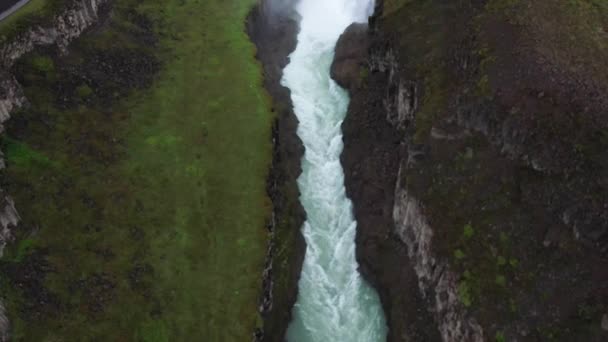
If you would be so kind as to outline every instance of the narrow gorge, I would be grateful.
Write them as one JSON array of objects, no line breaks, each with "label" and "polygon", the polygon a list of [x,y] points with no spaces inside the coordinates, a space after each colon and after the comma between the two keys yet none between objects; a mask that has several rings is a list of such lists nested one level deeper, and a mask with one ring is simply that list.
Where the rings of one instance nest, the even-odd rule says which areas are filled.
[{"label": "narrow gorge", "polygon": [[0,337],[0,341],[108,341],[406,342],[608,341],[608,3],[600,0],[375,0],[32,0],[0,22]]},{"label": "narrow gorge", "polygon": [[351,22],[366,22],[373,9],[373,1],[313,0],[303,0],[297,6],[297,12],[301,16],[297,47],[290,57],[290,63],[285,67],[282,84],[290,89],[295,114],[300,122],[297,132],[306,149],[302,161],[302,173],[298,181],[301,194],[300,199],[308,217],[302,228],[307,246],[299,284],[298,300],[294,307],[293,319],[287,334],[287,340],[292,342],[303,341],[383,341],[386,335],[383,313],[377,296],[357,272],[358,265],[355,259],[355,241],[356,223],[352,216],[352,206],[345,194],[342,170],[339,157],[342,151],[341,125],[348,105],[348,95],[330,77],[329,73],[335,45],[339,36]]}]

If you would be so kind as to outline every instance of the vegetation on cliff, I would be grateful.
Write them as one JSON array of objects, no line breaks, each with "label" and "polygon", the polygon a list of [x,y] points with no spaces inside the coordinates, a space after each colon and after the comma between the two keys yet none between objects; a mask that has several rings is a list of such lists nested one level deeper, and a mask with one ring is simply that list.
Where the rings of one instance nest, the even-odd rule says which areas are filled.
[{"label": "vegetation on cliff", "polygon": [[570,341],[574,340],[599,341],[607,337],[600,323],[608,308],[608,291],[597,284],[608,280],[605,261],[608,239],[608,220],[605,212],[608,190],[607,88],[606,66],[608,59],[605,37],[608,26],[608,8],[604,1],[583,0],[563,1],[533,1],[503,0],[444,2],[440,1],[386,0],[378,28],[396,52],[401,75],[416,84],[417,107],[414,122],[407,128],[411,150],[419,153],[404,173],[408,189],[421,200],[434,231],[433,250],[461,275],[458,288],[462,303],[480,322],[489,335],[512,338]]},{"label": "vegetation on cliff", "polygon": [[273,120],[252,45],[244,31],[243,22],[254,1],[152,1],[116,0],[101,23],[75,42],[67,56],[60,56],[52,49],[34,52],[18,62],[13,71],[24,88],[30,105],[12,116],[2,143],[8,165],[2,176],[3,188],[13,196],[23,221],[16,232],[17,239],[0,261],[2,296],[9,311],[14,341],[88,340],[137,341],[201,340],[249,340],[255,328],[261,325],[257,310],[267,239],[266,225],[271,208],[265,187],[271,156],[271,124]]}]

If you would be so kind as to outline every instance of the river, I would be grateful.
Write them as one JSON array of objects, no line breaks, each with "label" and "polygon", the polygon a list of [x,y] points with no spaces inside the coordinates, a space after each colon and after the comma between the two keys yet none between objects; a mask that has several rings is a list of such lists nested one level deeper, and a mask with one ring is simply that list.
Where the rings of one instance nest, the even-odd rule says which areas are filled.
[{"label": "river", "polygon": [[298,180],[302,204],[307,214],[307,219],[302,228],[307,245],[306,254],[299,284],[299,297],[293,309],[293,318],[287,333],[288,342],[373,342],[386,340],[387,329],[383,312],[377,293],[363,279],[359,273],[355,253],[356,222],[353,217],[351,201],[345,196],[344,175],[340,160],[343,145],[341,127],[349,102],[348,94],[330,78],[329,73],[336,43],[341,33],[353,22],[366,22],[373,11],[373,0],[301,0],[297,7],[301,20],[297,47],[290,57],[290,62],[284,70],[282,84],[290,89],[295,113],[300,123],[297,132],[305,147],[305,152],[302,162],[302,174]]}]

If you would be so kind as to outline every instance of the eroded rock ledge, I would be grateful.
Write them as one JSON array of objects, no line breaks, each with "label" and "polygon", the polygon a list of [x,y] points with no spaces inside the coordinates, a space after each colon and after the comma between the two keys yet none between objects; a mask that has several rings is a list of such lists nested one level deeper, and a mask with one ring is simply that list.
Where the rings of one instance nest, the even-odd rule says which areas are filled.
[{"label": "eroded rock ledge", "polygon": [[273,204],[273,215],[268,227],[271,235],[263,281],[263,293],[260,306],[260,312],[264,319],[264,330],[256,332],[256,341],[283,342],[288,325],[291,320],[291,310],[297,299],[298,283],[306,247],[300,229],[305,219],[305,213],[299,201],[299,191],[297,185],[297,179],[301,172],[301,159],[305,150],[296,132],[298,122],[293,110],[289,90],[280,84],[283,68],[288,64],[288,55],[296,48],[298,28],[298,18],[295,9],[295,0],[284,1],[278,0],[262,0],[249,15],[247,28],[249,36],[257,48],[257,57],[264,69],[264,85],[272,97],[273,108],[276,118],[273,128],[273,159],[267,185],[267,190]]}]

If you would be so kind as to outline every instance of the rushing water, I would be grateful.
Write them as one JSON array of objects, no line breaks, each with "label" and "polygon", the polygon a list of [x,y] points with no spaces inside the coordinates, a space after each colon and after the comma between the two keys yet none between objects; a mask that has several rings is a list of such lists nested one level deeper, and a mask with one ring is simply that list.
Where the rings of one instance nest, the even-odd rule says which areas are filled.
[{"label": "rushing water", "polygon": [[373,0],[300,0],[297,9],[302,18],[297,47],[291,56],[291,63],[285,68],[282,83],[290,89],[295,112],[300,122],[298,133],[305,146],[305,154],[302,163],[303,172],[298,181],[303,206],[307,214],[307,220],[302,228],[307,244],[307,249],[299,285],[299,298],[293,310],[293,320],[288,328],[287,338],[289,342],[376,342],[385,340],[387,331],[382,309],[377,294],[360,276],[355,256],[355,239],[356,225],[352,213],[352,204],[345,194],[344,176],[339,157],[343,148],[341,124],[345,116],[349,100],[348,94],[330,78],[329,71],[337,40],[346,27],[354,22],[366,22],[373,8]]}]

